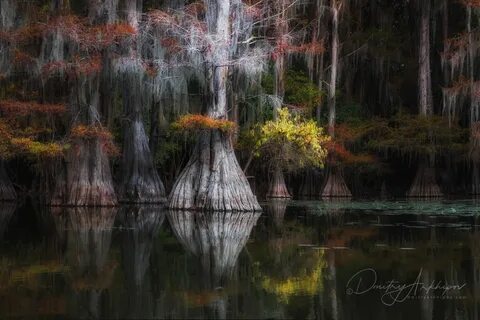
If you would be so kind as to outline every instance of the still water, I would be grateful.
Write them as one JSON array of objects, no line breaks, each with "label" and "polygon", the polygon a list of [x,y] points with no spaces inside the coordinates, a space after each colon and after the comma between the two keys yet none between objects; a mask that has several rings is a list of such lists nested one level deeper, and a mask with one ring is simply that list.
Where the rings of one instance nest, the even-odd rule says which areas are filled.
[{"label": "still water", "polygon": [[28,204],[18,208],[2,204],[0,210],[0,318],[209,318],[283,319],[287,318],[338,319],[480,319],[480,204],[472,200],[458,201],[416,202],[316,202],[280,201],[265,203],[263,214],[214,213],[210,214],[167,211],[157,207],[126,207],[118,209],[49,209]]}]

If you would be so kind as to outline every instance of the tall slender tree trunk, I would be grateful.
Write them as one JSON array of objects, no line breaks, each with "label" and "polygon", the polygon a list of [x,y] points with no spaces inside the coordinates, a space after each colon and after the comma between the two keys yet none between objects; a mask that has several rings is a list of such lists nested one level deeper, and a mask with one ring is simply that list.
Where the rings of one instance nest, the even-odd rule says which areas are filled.
[{"label": "tall slender tree trunk", "polygon": [[[274,86],[274,95],[279,99],[280,103],[274,106],[273,115],[275,121],[278,117],[279,108],[282,107],[285,95],[285,68],[286,70],[285,54],[283,51],[285,36],[288,32],[288,24],[286,15],[287,5],[286,0],[281,0],[279,4],[279,9],[280,11],[276,26],[277,38],[279,39],[281,50],[275,61],[274,70],[274,77],[275,81]],[[284,173],[281,167],[275,164],[273,172],[270,173],[269,182],[269,190],[267,194],[267,198],[290,198],[291,196],[289,193],[285,182]]]},{"label": "tall slender tree trunk", "polygon": [[[421,14],[420,18],[419,55],[418,96],[419,112],[421,116],[430,117],[433,113],[433,105],[431,81],[431,74],[430,51],[431,51],[430,38],[431,0],[419,0],[420,10]],[[410,189],[406,195],[410,197],[438,197],[442,196],[441,190],[436,181],[435,169],[431,166],[435,164],[435,155],[431,154],[420,159],[415,179]]]},{"label": "tall slender tree trunk", "polygon": [[[137,55],[137,43],[133,39],[130,44],[129,53],[131,58],[138,67],[138,70],[128,71],[121,75],[124,109],[126,117],[124,133],[122,164],[122,181],[120,187],[120,200],[123,202],[136,203],[156,203],[165,201],[165,190],[154,165],[142,117],[143,116],[142,85],[143,81],[142,77],[140,61]],[[138,19],[141,13],[141,2],[134,0],[128,0],[126,6],[128,23],[136,30],[138,30]]]},{"label": "tall slender tree trunk", "polygon": [[[339,57],[340,44],[339,41],[339,12],[342,5],[341,1],[335,0],[331,0],[332,27],[331,56],[330,81],[328,91],[328,106],[329,110],[328,125],[328,133],[333,139],[335,136],[336,114],[336,91]],[[333,159],[335,155],[330,153],[326,178],[322,192],[322,197],[326,198],[333,197],[352,197],[351,193],[346,184],[343,175],[343,170],[334,163]]]},{"label": "tall slender tree trunk", "polygon": [[[256,211],[261,209],[244,173],[239,166],[229,135],[217,129],[206,131],[200,134],[192,155],[186,167],[181,173],[169,197],[169,207],[177,209],[234,211]],[[208,32],[216,38],[215,45],[212,49],[211,58],[212,63],[207,66],[207,77],[209,101],[208,110],[208,116],[217,119],[227,119],[227,88],[228,66],[230,58],[229,48],[231,35],[230,26],[231,0],[206,0]]]},{"label": "tall slender tree trunk", "polygon": [[5,166],[4,161],[0,160],[0,202],[5,201],[14,201],[16,198],[16,193],[11,181],[5,169]]},{"label": "tall slender tree trunk", "polygon": [[[108,156],[100,137],[96,137],[89,139],[77,139],[70,149],[66,157],[65,173],[58,176],[57,184],[52,198],[51,205],[58,206],[113,206],[117,204],[117,197],[114,189]],[[71,100],[73,125],[81,125],[98,126],[103,124],[100,112],[100,84],[101,78],[99,74],[92,75],[78,75],[72,91]],[[116,1],[110,0],[105,3],[89,0],[89,16],[91,23],[95,24],[109,22],[116,16]]]}]

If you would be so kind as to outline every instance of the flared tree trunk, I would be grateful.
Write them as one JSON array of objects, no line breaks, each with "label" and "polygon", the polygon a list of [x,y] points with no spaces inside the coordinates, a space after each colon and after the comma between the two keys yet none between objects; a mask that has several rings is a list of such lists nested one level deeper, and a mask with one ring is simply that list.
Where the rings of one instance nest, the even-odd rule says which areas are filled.
[{"label": "flared tree trunk", "polygon": [[[123,88],[123,96],[124,110],[126,117],[124,133],[122,164],[122,180],[119,191],[120,197],[120,201],[131,203],[159,203],[165,201],[165,189],[155,168],[150,150],[148,138],[146,134],[142,118],[143,104],[142,94],[143,90],[142,66],[137,53],[137,42],[134,38],[130,41],[128,49],[130,56],[126,62],[134,65],[133,71],[129,69],[120,73],[121,81]],[[126,4],[127,16],[128,23],[137,31],[140,18],[142,7],[142,1],[134,0],[128,0]]]},{"label": "flared tree trunk", "polygon": [[[419,111],[420,115],[430,117],[433,113],[433,103],[431,82],[430,43],[430,27],[431,5],[431,0],[425,1],[419,1],[421,17],[420,18],[419,56],[419,72],[418,76],[419,86],[418,97]],[[429,163],[434,163],[434,155],[431,155],[432,161],[425,159],[420,159],[416,175],[413,183],[410,189],[407,193],[407,197],[439,197],[443,195],[436,181],[435,172],[435,167],[430,167]]]},{"label": "flared tree trunk", "polygon": [[180,175],[169,198],[169,207],[175,209],[235,211],[257,211],[261,209],[251,190],[247,179],[240,167],[235,156],[233,148],[227,136],[219,131],[208,131],[200,134],[199,139],[189,162]]},{"label": "flared tree trunk", "polygon": [[288,190],[285,182],[284,175],[282,169],[278,166],[276,166],[273,173],[269,183],[269,189],[267,193],[267,198],[291,198],[291,196]]},{"label": "flared tree trunk", "polygon": [[343,175],[343,171],[342,169],[331,166],[327,173],[324,187],[321,196],[324,198],[336,198],[336,197],[340,198],[342,197],[346,198],[353,197],[348,187],[345,182]]},{"label": "flared tree trunk", "polygon": [[420,197],[431,198],[440,197],[443,195],[438,184],[437,185],[436,177],[435,168],[429,166],[428,161],[422,161],[419,166],[413,183],[407,194],[408,197]]},{"label": "flared tree trunk", "polygon": [[[174,186],[169,199],[169,207],[176,209],[238,211],[256,211],[262,209],[252,191],[245,175],[238,163],[229,136],[216,128],[199,134],[198,140],[191,157],[186,167],[180,175]],[[206,10],[208,31],[216,40],[206,61],[210,61],[206,67],[209,100],[208,109],[208,116],[217,119],[227,119],[227,85],[228,67],[230,59],[231,21],[231,0],[208,0]]]},{"label": "flared tree trunk", "polygon": [[5,167],[4,162],[0,160],[0,202],[5,201],[14,201],[16,198],[16,193],[11,181],[6,171]]},{"label": "flared tree trunk", "polygon": [[78,141],[69,151],[66,161],[66,171],[64,175],[64,182],[60,176],[50,205],[57,206],[116,206],[117,200],[113,185],[108,158],[99,139],[91,139],[93,140]]},{"label": "flared tree trunk", "polygon": [[[107,151],[101,137],[75,139],[66,157],[65,174],[59,175],[54,193],[52,197],[51,205],[58,206],[113,206],[117,204],[117,197],[114,190]],[[101,78],[99,74],[85,75],[77,74],[71,96],[71,114],[73,121],[73,125],[101,126],[102,122],[100,100],[100,84]],[[91,24],[112,23],[116,16],[116,2],[89,1],[89,16]]]},{"label": "flared tree trunk", "polygon": [[[328,125],[328,133],[333,139],[335,136],[336,114],[336,92],[338,72],[340,44],[339,37],[339,12],[343,4],[342,1],[337,1],[331,0],[332,27],[331,54],[332,63],[331,61],[330,80],[328,91],[328,106],[329,110]],[[333,160],[336,155],[332,154],[329,157],[329,167],[323,189],[321,195],[326,198],[333,197],[352,197],[351,193],[345,182],[342,170],[336,167]]]}]

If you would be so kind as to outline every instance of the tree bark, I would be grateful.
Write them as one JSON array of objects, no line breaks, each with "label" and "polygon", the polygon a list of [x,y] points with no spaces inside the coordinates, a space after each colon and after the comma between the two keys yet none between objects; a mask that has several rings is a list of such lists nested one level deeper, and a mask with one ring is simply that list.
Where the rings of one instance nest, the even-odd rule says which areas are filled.
[{"label": "tree bark", "polygon": [[169,198],[169,207],[173,209],[228,211],[256,211],[261,209],[249,186],[248,181],[238,163],[229,139],[219,131],[209,131],[201,133],[192,155],[186,167],[182,172],[174,186]]},{"label": "tree bark", "polygon": [[[340,45],[339,40],[339,12],[343,2],[331,0],[332,28],[331,51],[331,56],[330,81],[328,88],[328,106],[329,110],[328,125],[328,133],[333,139],[335,136],[336,114],[336,89],[338,72],[339,56]],[[336,168],[333,162],[334,154],[329,155],[329,167],[321,197],[327,198],[332,197],[351,197],[352,195],[344,180],[343,174],[340,168]]]},{"label": "tree bark", "polygon": [[349,189],[344,180],[342,170],[331,165],[331,166],[327,172],[326,180],[321,196],[324,198],[333,198],[340,197],[346,198],[353,197]]},{"label": "tree bark", "polygon": [[[261,209],[255,196],[252,192],[246,177],[238,164],[229,136],[217,129],[199,133],[198,140],[190,160],[175,184],[169,198],[169,207],[177,209],[236,211],[253,211]],[[230,58],[229,48],[231,35],[230,24],[230,0],[207,0],[207,21],[208,31],[216,40],[209,57],[208,61],[212,61],[206,67],[209,103],[208,108],[208,116],[217,119],[227,119],[227,88],[228,66]]]},{"label": "tree bark", "polygon": [[[420,23],[419,52],[419,92],[418,97],[419,111],[420,115],[428,117],[433,115],[431,76],[430,49],[430,28],[431,6],[431,0],[423,1],[419,2],[421,12]],[[441,190],[436,181],[434,167],[432,168],[429,164],[434,162],[435,155],[428,155],[429,159],[420,159],[415,179],[407,194],[408,197],[438,197],[442,196]]]},{"label": "tree bark", "polygon": [[[165,189],[155,168],[143,122],[142,115],[143,108],[142,101],[142,86],[143,80],[140,72],[128,71],[122,74],[123,96],[124,110],[126,117],[124,132],[123,152],[122,161],[122,181],[120,187],[120,201],[130,203],[157,203],[165,201]],[[141,2],[130,0],[127,3],[127,17],[129,24],[136,29],[138,25],[139,8],[137,6],[141,7]],[[129,48],[131,57],[137,63],[138,59],[137,54],[136,41],[132,40]]]},{"label": "tree bark", "polygon": [[275,166],[275,168],[272,176],[270,179],[270,184],[269,189],[267,193],[267,198],[291,198],[291,196],[286,185],[283,172],[281,168],[279,166]]},{"label": "tree bark", "polygon": [[408,197],[421,197],[430,198],[441,197],[442,193],[437,183],[436,179],[435,168],[433,168],[428,165],[428,161],[422,161],[419,166],[413,183],[410,189],[407,194]]},{"label": "tree bark", "polygon": [[[59,175],[54,193],[52,198],[51,205],[56,206],[115,206],[117,203],[117,198],[114,190],[108,157],[100,138],[97,137],[89,139],[77,139],[69,150],[66,157],[65,176]],[[74,123],[87,123],[91,125],[98,124],[100,116],[97,111],[98,103],[98,78],[96,79],[84,79],[83,83],[78,84],[76,99],[74,103],[78,109],[79,116]],[[75,111],[71,115],[76,116]],[[85,116],[81,120],[81,115]]]},{"label": "tree bark", "polygon": [[0,162],[0,202],[7,201],[15,201],[16,199],[16,193],[11,181],[10,180],[6,171],[4,163],[1,159]]}]

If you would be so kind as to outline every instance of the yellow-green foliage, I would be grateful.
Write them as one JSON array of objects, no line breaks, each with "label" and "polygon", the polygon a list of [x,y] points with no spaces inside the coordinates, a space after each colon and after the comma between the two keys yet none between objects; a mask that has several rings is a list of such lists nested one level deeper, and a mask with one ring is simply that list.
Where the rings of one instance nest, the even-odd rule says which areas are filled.
[{"label": "yellow-green foliage", "polygon": [[252,144],[256,157],[266,157],[269,161],[287,170],[293,170],[303,168],[307,166],[323,167],[327,155],[327,151],[323,144],[329,140],[329,137],[324,134],[324,130],[316,125],[314,120],[307,120],[297,115],[292,115],[287,108],[282,108],[279,112],[277,120],[269,121],[262,125],[257,126],[244,137],[244,141],[250,141],[246,144]]}]

